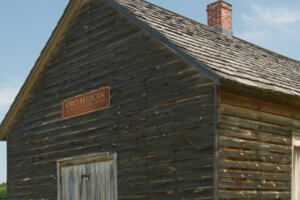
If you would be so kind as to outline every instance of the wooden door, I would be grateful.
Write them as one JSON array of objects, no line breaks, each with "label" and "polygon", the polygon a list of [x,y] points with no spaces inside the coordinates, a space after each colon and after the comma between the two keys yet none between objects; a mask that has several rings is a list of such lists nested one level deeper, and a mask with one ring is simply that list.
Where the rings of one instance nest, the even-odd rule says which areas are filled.
[{"label": "wooden door", "polygon": [[116,158],[115,154],[110,154],[106,153],[106,154],[97,155],[81,157],[81,158],[66,159],[58,162],[58,175],[59,179],[58,184],[58,199],[61,200],[117,200],[117,187]]}]

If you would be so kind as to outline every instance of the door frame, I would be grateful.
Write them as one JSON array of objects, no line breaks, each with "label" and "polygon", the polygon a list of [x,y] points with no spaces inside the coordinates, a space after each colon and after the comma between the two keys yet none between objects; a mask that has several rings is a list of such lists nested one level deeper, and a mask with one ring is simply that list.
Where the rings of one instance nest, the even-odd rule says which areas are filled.
[{"label": "door frame", "polygon": [[[61,197],[62,193],[61,188],[62,190],[61,184],[62,186],[62,182],[61,169],[62,167],[66,167],[84,164],[99,162],[108,161],[112,160],[115,164],[116,162],[114,169],[114,174],[116,174],[114,182],[117,184],[117,153],[106,152],[104,153],[97,153],[78,156],[66,158],[58,160],[57,161],[57,196],[58,200],[63,200]],[[116,197],[117,195],[117,190],[116,192]]]},{"label": "door frame", "polygon": [[[296,197],[295,190],[294,192],[297,182],[296,184],[296,180],[299,181],[299,179],[296,179],[295,174],[294,174],[296,169],[295,168],[295,163],[294,163],[296,159],[295,160],[296,152],[295,154],[296,149],[299,149],[300,147],[300,135],[299,133],[297,134],[294,133],[293,138],[292,155],[292,170],[291,174],[292,178],[291,191],[291,199],[293,200],[297,200],[297,195]],[[299,166],[298,167],[299,169]]]}]

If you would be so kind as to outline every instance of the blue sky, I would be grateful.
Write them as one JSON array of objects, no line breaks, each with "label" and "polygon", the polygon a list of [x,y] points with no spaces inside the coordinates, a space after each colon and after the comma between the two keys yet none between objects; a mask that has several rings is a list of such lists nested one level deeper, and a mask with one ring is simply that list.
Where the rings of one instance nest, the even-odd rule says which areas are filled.
[{"label": "blue sky", "polygon": [[[1,29],[0,36],[0,119],[1,122],[15,96],[30,71],[63,12],[63,11],[69,0],[50,0],[52,1],[30,0],[22,1],[18,0],[0,1],[0,25]],[[238,37],[260,46],[294,59],[300,60],[300,1],[298,0],[241,0],[226,0],[233,5],[233,30],[234,36]],[[213,0],[148,0],[151,2],[195,20],[206,25],[206,5],[215,1]],[[6,181],[6,142],[0,142],[0,183]]]}]

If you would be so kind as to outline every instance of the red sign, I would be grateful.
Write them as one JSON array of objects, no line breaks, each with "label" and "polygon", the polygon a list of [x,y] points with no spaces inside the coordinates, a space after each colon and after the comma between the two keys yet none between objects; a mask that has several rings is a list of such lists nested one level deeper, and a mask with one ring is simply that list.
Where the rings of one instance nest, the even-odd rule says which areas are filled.
[{"label": "red sign", "polygon": [[105,87],[94,91],[71,98],[64,100],[62,104],[62,119],[66,119],[78,116],[92,112],[104,109],[109,107],[110,105],[110,89],[109,87]]}]

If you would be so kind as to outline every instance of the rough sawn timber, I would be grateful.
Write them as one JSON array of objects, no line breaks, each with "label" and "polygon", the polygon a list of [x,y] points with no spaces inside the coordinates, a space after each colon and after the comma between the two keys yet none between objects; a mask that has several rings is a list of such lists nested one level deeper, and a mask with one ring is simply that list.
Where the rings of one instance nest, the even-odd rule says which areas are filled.
[{"label": "rough sawn timber", "polygon": [[232,87],[225,83],[219,88],[219,95],[218,140],[219,146],[218,151],[219,157],[218,161],[219,165],[218,175],[219,199],[291,199],[291,175],[292,153],[292,133],[300,130],[300,111],[299,102],[277,95],[261,91],[259,92],[244,88]]},{"label": "rough sawn timber", "polygon": [[[88,1],[76,14],[59,45],[26,101],[22,110],[18,115],[12,129],[7,133],[8,151],[8,197],[15,200],[36,199],[53,200],[57,198],[57,188],[56,161],[64,158],[99,152],[118,152],[118,199],[143,199],[147,198],[166,199],[213,199],[214,131],[214,83],[186,62],[103,1]],[[61,120],[61,104],[63,100],[105,86],[111,87],[111,108],[66,120]]]}]

